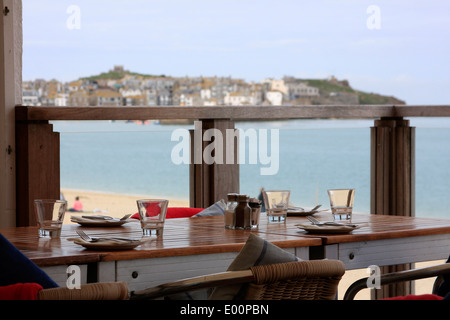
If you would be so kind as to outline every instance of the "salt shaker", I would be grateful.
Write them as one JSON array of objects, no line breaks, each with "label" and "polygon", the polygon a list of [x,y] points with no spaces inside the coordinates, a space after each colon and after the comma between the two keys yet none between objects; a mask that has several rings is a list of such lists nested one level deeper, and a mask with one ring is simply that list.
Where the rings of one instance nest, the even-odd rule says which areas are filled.
[{"label": "salt shaker", "polygon": [[225,212],[225,228],[230,229],[234,229],[235,227],[235,209],[237,205],[237,200],[238,194],[234,193],[229,193],[227,196],[227,204]]},{"label": "salt shaker", "polygon": [[252,218],[251,220],[252,214],[252,210],[249,205],[249,196],[245,195],[238,195],[238,203],[235,209],[235,229],[251,229],[252,225],[251,226]]}]

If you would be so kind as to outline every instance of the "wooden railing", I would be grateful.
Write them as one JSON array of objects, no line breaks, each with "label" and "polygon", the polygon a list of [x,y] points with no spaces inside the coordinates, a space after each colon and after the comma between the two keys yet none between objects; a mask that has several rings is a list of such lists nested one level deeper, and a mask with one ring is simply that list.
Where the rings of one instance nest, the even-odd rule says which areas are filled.
[{"label": "wooden railing", "polygon": [[221,119],[244,120],[248,119],[255,120],[288,119],[315,118],[330,118],[349,119],[395,117],[450,117],[450,105],[434,106],[374,105],[352,105],[348,106],[334,105],[308,105],[306,106],[217,106],[213,107],[195,106],[184,107],[176,106],[154,107],[34,107],[17,106],[16,111],[16,120],[21,121],[73,120],[124,120],[179,119]]},{"label": "wooden railing", "polygon": [[[262,120],[315,118],[358,119],[366,118],[376,120],[372,132],[371,212],[376,213],[414,215],[414,166],[414,152],[414,133],[405,117],[450,117],[450,106],[360,105],[313,105],[302,106],[225,106],[207,107],[203,106],[125,107],[70,107],[16,106],[17,210],[17,225],[22,226],[35,224],[32,199],[59,197],[60,190],[59,133],[54,131],[49,121],[66,120],[141,120],[186,119],[202,121],[202,131],[213,128],[223,131],[234,127],[234,121],[247,120]],[[228,192],[239,192],[239,164],[217,164],[193,163],[190,168],[190,205],[197,207],[205,207],[226,196]]]},{"label": "wooden railing", "polygon": [[[374,125],[371,129],[371,214],[414,215],[415,131],[405,118],[414,117],[450,117],[450,105],[432,106],[378,105],[314,106],[253,106],[181,107],[177,106],[163,107],[42,107],[16,106],[17,218],[17,226],[35,225],[32,203],[33,199],[42,198],[58,198],[60,193],[59,133],[54,131],[49,121],[64,120],[139,120],[188,119],[201,121],[203,131],[213,127],[225,133],[226,129],[234,128],[234,121],[246,120],[309,119],[335,118],[340,119],[374,119]],[[194,207],[205,207],[226,196],[230,192],[239,192],[239,164],[207,164],[203,162],[190,164],[190,204]],[[409,287],[403,285],[394,289],[397,294],[408,294]],[[383,267],[385,272],[401,271],[405,266]],[[206,145],[196,146],[191,146],[191,154],[195,154],[196,148],[204,149]]]}]

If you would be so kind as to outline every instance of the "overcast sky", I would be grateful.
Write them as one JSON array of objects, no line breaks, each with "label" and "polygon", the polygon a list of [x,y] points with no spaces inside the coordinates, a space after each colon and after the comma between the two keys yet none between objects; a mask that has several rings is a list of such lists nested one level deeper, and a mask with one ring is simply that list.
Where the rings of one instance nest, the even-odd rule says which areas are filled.
[{"label": "overcast sky", "polygon": [[115,65],[122,65],[128,70],[141,73],[174,76],[227,76],[258,82],[266,78],[281,78],[286,75],[302,78],[326,78],[332,74],[339,79],[347,79],[354,89],[394,96],[411,104],[450,104],[450,1],[396,1],[358,0],[350,1],[252,0],[130,0],[126,1],[106,0],[23,0],[23,29],[24,33],[23,80],[32,80],[39,78],[68,81],[110,70]]}]

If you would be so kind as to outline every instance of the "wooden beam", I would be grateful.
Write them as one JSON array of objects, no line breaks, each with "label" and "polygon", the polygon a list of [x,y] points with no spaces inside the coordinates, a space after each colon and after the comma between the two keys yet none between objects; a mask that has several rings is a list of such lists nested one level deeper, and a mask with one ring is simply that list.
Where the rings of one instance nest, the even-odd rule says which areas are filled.
[{"label": "wooden beam", "polygon": [[409,121],[401,118],[385,118],[375,121],[375,126],[371,128],[371,171],[372,175],[371,188],[373,196],[371,200],[371,214],[386,214],[393,215],[414,216],[414,187],[412,183],[415,171],[414,164],[414,148],[415,128],[409,127]]},{"label": "wooden beam", "polygon": [[433,105],[429,106],[425,105],[420,105],[412,106],[405,105],[403,106],[394,106],[394,112],[393,117],[450,117],[450,106],[442,105]]},{"label": "wooden beam", "polygon": [[193,120],[204,119],[261,120],[315,118],[319,119],[372,119],[386,117],[450,117],[450,105],[438,106],[366,105],[299,105],[297,106],[218,106],[214,107],[196,106],[113,107],[51,107],[17,106],[18,120],[125,120],[178,119],[189,119]]},{"label": "wooden beam", "polygon": [[17,104],[21,103],[22,91],[22,1],[18,0],[0,0],[0,112],[0,226],[15,226],[16,216],[16,206],[15,183],[16,179],[15,156],[16,149],[15,142],[15,108]]},{"label": "wooden beam", "polygon": [[16,192],[16,205],[17,209],[16,222],[17,226],[32,226],[36,225],[36,220],[33,201],[36,199],[60,199],[60,150],[59,133],[53,131],[53,126],[46,122],[26,123],[16,122],[16,143],[17,147],[16,160],[17,173]]},{"label": "wooden beam", "polygon": [[[376,120],[374,127],[371,128],[371,214],[410,216],[415,216],[415,189],[414,185],[415,167],[415,128],[409,126],[409,121],[402,118],[383,118],[380,120]],[[394,285],[386,286],[379,290],[376,290],[374,296],[378,299],[385,297],[398,296],[402,296],[412,293],[411,283],[400,283]],[[382,274],[407,270],[411,268],[410,264],[381,267]]]},{"label": "wooden beam", "polygon": [[[222,199],[227,200],[227,193],[239,193],[239,180],[238,147],[238,139],[227,142],[227,131],[230,138],[230,132],[235,132],[234,122],[229,120],[205,120],[196,122],[195,130],[191,130],[191,154],[190,177],[190,207],[205,208]],[[204,134],[213,129],[220,136],[216,136],[209,138]],[[233,158],[232,163],[227,163],[226,156],[228,152],[233,152]],[[204,158],[212,156],[216,157],[212,163]],[[221,152],[222,156],[218,157]],[[216,140],[221,139],[221,141]]]}]

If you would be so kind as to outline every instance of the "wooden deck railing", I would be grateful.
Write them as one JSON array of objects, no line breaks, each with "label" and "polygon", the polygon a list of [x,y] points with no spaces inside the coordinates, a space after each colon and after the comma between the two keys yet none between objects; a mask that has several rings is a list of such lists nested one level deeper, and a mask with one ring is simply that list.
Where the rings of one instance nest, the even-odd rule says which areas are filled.
[{"label": "wooden deck railing", "polygon": [[[314,105],[305,106],[223,106],[209,107],[202,106],[126,107],[70,107],[16,106],[17,216],[17,226],[35,224],[32,199],[60,197],[59,133],[54,131],[49,121],[66,120],[141,120],[186,119],[202,121],[202,130],[214,128],[224,131],[234,127],[234,121],[245,120],[262,120],[315,118],[358,119],[366,118],[375,120],[371,138],[371,160],[372,164],[371,181],[371,213],[414,215],[414,132],[405,117],[450,117],[450,105],[434,106],[376,105]],[[239,192],[239,164],[191,164],[190,173],[190,206],[205,207],[226,196],[227,192]]]},{"label": "wooden deck railing", "polygon": [[73,120],[124,120],[179,119],[205,119],[260,120],[285,119],[320,118],[358,119],[365,118],[400,117],[450,117],[450,105],[434,106],[374,105],[352,105],[346,106],[334,105],[309,105],[305,106],[217,106],[213,107],[197,106],[190,106],[182,107],[178,106],[152,107],[33,107],[20,106],[16,107],[16,120],[21,121]]},{"label": "wooden deck railing", "polygon": [[[147,120],[180,119],[201,120],[203,130],[214,128],[224,131],[234,127],[234,121],[251,120],[299,119],[303,118],[314,119],[332,118],[341,119],[374,119],[374,125],[371,129],[371,214],[414,215],[415,131],[405,118],[416,117],[450,117],[450,105],[433,106],[375,105],[320,106],[229,106],[205,107],[201,106],[187,107],[172,106],[168,107],[42,107],[16,106],[17,222],[18,226],[35,225],[32,199],[43,198],[58,198],[60,194],[59,132],[54,132],[49,121],[62,120]],[[203,162],[198,164],[190,164],[190,204],[194,207],[205,207],[226,196],[230,192],[239,192],[239,164],[207,164]],[[403,286],[393,289],[398,294],[408,293],[409,288]],[[384,272],[400,271],[405,266],[396,266],[388,268]],[[206,145],[196,147],[203,151]]]}]

